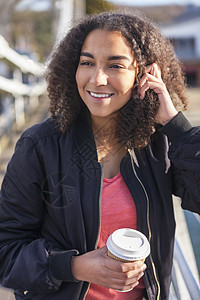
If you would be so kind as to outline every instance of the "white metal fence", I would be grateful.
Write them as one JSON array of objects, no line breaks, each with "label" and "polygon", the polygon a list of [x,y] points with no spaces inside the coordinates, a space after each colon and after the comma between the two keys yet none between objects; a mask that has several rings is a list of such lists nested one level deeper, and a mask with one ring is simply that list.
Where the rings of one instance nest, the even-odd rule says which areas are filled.
[{"label": "white metal fence", "polygon": [[1,142],[4,135],[9,136],[10,131],[14,128],[17,130],[21,128],[25,123],[26,115],[33,108],[38,105],[38,100],[41,95],[45,93],[46,89],[46,82],[42,79],[43,67],[41,64],[37,63],[25,55],[20,54],[11,48],[6,40],[0,34],[0,153],[1,155],[2,144]]},{"label": "white metal fence", "polygon": [[[175,239],[174,251],[174,255],[172,273],[172,284],[170,294],[170,300],[176,300],[174,299],[181,300],[195,300],[200,299],[200,289],[199,284],[196,280],[183,253],[179,244],[177,240]],[[181,285],[182,287],[184,283],[184,290],[185,288],[184,296],[181,292]],[[182,279],[182,283],[180,285],[180,275]]]}]

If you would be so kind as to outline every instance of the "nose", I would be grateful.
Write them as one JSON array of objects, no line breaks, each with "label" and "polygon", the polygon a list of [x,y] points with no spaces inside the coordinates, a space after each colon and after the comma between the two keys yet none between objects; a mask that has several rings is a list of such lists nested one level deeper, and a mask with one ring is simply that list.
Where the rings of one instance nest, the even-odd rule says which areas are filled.
[{"label": "nose", "polygon": [[107,85],[107,81],[108,77],[106,73],[100,68],[96,69],[92,72],[90,80],[90,83],[97,85],[95,86]]}]

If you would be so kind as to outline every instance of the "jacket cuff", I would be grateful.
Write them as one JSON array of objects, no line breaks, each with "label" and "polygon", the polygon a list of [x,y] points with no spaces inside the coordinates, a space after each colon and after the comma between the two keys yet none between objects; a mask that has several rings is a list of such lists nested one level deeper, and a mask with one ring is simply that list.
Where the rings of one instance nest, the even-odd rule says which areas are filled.
[{"label": "jacket cuff", "polygon": [[176,116],[165,125],[158,129],[158,130],[168,136],[168,137],[171,142],[176,141],[186,132],[192,129],[192,125],[190,123],[181,111]]},{"label": "jacket cuff", "polygon": [[52,276],[54,278],[61,281],[76,282],[78,282],[73,276],[71,269],[71,257],[79,254],[77,250],[71,250],[69,251],[64,251],[60,252],[52,251],[50,254],[49,259],[49,263],[50,273]]}]

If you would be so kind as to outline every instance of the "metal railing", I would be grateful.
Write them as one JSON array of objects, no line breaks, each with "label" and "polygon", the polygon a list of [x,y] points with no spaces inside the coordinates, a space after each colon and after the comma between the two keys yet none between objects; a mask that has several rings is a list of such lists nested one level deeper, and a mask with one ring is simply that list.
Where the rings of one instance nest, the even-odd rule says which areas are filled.
[{"label": "metal railing", "polygon": [[42,77],[42,73],[44,69],[43,65],[35,62],[26,55],[22,55],[12,49],[4,38],[0,34],[0,72],[3,74],[0,74],[0,155],[2,150],[2,141],[4,136],[8,137],[10,132],[14,128],[17,130],[21,128],[25,123],[26,115],[38,105],[39,97],[46,92],[46,84]]},{"label": "metal railing", "polygon": [[[174,254],[172,272],[172,282],[170,291],[170,295],[169,299],[172,300],[195,300],[200,299],[200,292],[199,277],[197,278],[196,279],[188,263],[188,261],[185,257],[179,243],[177,239],[175,239],[174,250]],[[194,213],[193,215],[197,220],[200,225],[200,216]]]}]

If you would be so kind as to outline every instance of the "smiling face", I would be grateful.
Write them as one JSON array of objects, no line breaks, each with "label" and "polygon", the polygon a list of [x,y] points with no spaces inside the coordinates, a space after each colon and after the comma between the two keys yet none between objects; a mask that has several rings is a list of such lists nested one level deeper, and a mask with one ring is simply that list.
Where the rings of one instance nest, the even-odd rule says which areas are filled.
[{"label": "smiling face", "polygon": [[113,32],[97,29],[89,33],[85,40],[81,51],[79,63],[76,74],[76,80],[78,89],[80,96],[90,111],[92,118],[107,118],[111,116],[127,103],[130,99],[132,90],[135,80],[137,69],[137,64],[130,47],[125,39],[120,32],[116,31],[111,31]]}]

